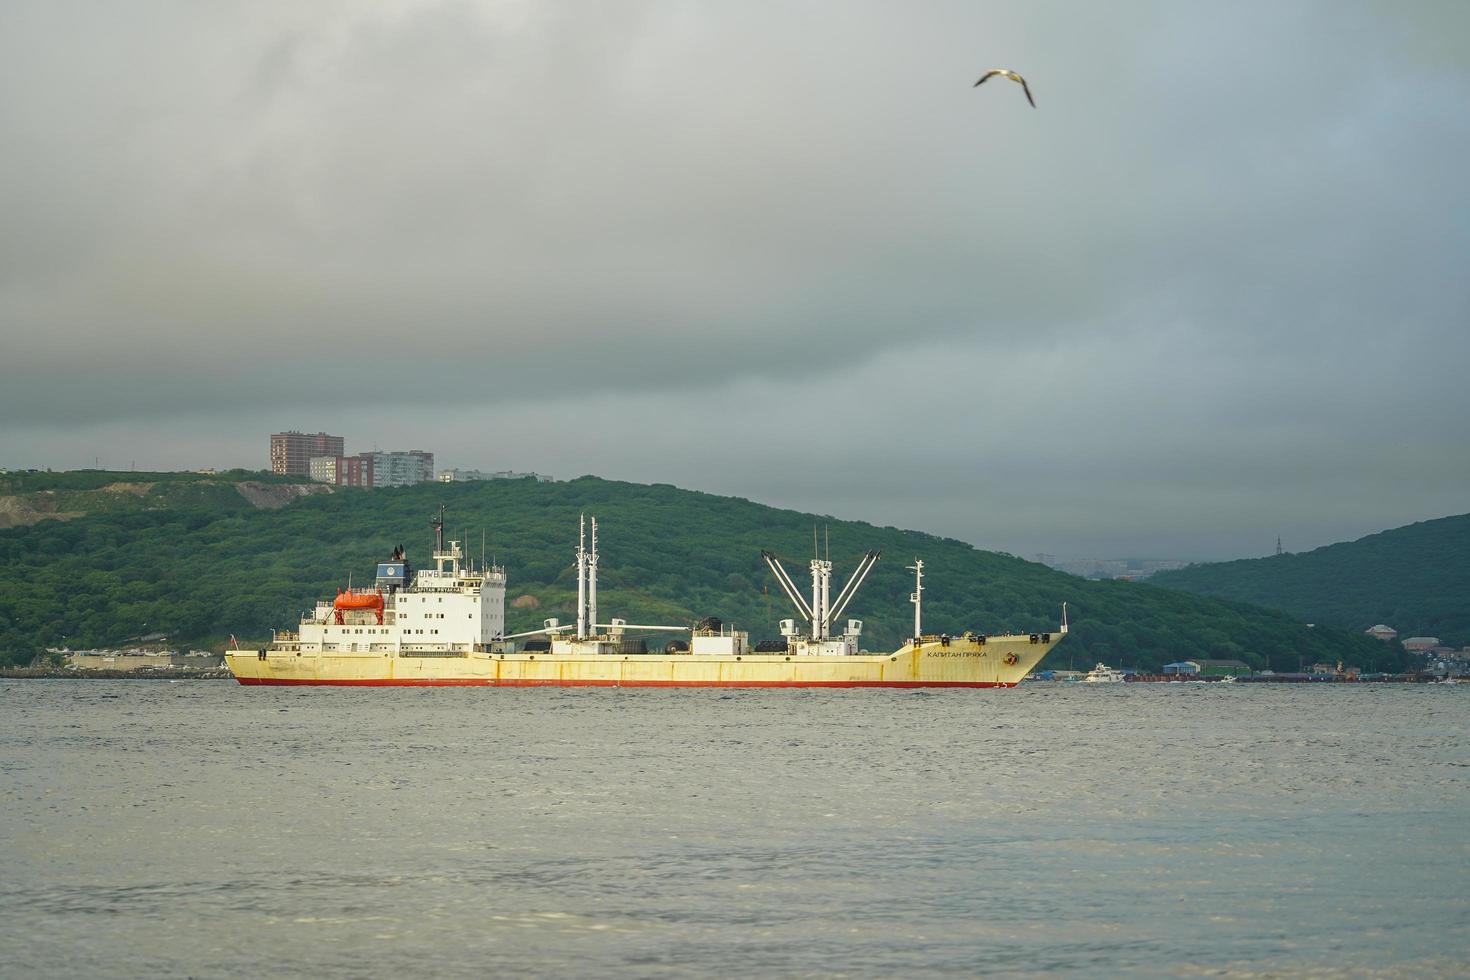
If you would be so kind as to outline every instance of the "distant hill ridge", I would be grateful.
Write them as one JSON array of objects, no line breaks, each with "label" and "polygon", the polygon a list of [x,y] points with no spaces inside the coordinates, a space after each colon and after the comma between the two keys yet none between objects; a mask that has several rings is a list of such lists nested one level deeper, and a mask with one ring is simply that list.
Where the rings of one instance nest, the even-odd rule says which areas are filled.
[{"label": "distant hill ridge", "polygon": [[[777,621],[794,615],[760,558],[762,548],[787,554],[792,575],[804,579],[814,523],[824,527],[840,582],[860,554],[871,547],[885,553],[845,615],[865,621],[864,647],[875,650],[895,648],[912,627],[910,562],[916,555],[926,561],[925,626],[935,631],[1054,631],[1063,601],[1069,602],[1073,633],[1052,655],[1052,666],[1087,668],[1097,661],[1147,668],[1190,657],[1239,658],[1260,667],[1294,671],[1302,663],[1344,661],[1377,670],[1397,667],[1396,652],[1368,638],[1330,629],[1308,629],[1282,613],[1126,582],[1088,582],[1037,564],[924,533],[825,518],[663,485],[638,485],[586,477],[571,481],[500,480],[313,495],[277,509],[255,509],[231,486],[161,509],[107,511],[0,531],[0,559],[9,574],[0,582],[0,657],[23,661],[43,646],[113,644],[144,632],[162,632],[188,645],[220,644],[231,632],[244,639],[294,625],[302,610],[347,584],[349,573],[361,585],[395,544],[407,545],[410,561],[425,562],[430,548],[429,517],[441,503],[448,507],[448,531],[478,557],[483,531],[487,557],[507,566],[510,598],[531,597],[507,609],[511,631],[535,628],[545,616],[572,620],[576,588],[571,559],[578,513],[597,514],[601,530],[600,605],[603,614],[647,622],[683,622],[712,614],[751,632],[753,640],[777,635]],[[138,479],[130,474],[88,474],[94,489]]]},{"label": "distant hill ridge", "polygon": [[1281,609],[1299,620],[1360,631],[1381,623],[1398,630],[1400,639],[1410,636],[1436,636],[1452,647],[1470,645],[1470,514],[1421,522],[1303,553],[1192,566],[1181,570],[1157,573],[1152,580],[1157,586]]},{"label": "distant hill ridge", "polygon": [[214,508],[270,508],[282,506],[301,496],[333,492],[333,487],[300,479],[238,470],[225,473],[151,473],[95,471],[0,473],[0,529],[27,525],[49,520],[70,520],[96,513]]}]

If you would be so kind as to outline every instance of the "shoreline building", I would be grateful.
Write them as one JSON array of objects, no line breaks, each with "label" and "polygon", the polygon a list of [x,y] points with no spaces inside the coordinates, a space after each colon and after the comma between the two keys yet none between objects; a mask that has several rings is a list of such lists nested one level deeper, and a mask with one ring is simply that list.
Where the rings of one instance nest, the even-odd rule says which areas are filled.
[{"label": "shoreline building", "polygon": [[440,471],[437,476],[438,481],[446,483],[509,479],[533,479],[539,482],[553,482],[553,477],[533,472],[499,471],[490,472],[477,470],[461,469],[448,469]]},{"label": "shoreline building", "polygon": [[313,434],[306,434],[293,430],[270,435],[270,458],[272,472],[279,475],[311,476],[310,460],[314,457],[340,457],[344,455],[345,449],[343,437],[320,432]]}]

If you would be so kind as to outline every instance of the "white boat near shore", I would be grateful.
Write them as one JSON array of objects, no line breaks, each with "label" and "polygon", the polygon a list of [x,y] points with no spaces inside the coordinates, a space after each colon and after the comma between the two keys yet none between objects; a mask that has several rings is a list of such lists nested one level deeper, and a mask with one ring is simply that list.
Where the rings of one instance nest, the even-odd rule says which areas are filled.
[{"label": "white boat near shore", "polygon": [[1111,667],[1099,662],[1082,680],[1086,683],[1122,683],[1125,679],[1125,673],[1121,670]]}]

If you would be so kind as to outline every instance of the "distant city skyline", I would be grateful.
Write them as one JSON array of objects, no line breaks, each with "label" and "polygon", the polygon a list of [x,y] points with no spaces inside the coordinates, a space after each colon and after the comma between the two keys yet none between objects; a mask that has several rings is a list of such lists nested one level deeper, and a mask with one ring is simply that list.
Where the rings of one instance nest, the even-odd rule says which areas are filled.
[{"label": "distant city skyline", "polygon": [[[429,446],[442,466],[670,483],[796,509],[922,530],[1021,555],[1222,559],[1270,554],[1279,533],[1293,552],[1470,509],[1464,364],[1470,363],[1470,194],[1461,172],[1470,154],[1470,5],[1449,2],[1079,6],[887,5],[356,3],[91,6],[17,1],[0,10],[0,207],[0,466],[262,467],[258,432],[339,431],[359,448]],[[996,64],[1022,73],[1038,106],[1015,89],[971,85]]]}]

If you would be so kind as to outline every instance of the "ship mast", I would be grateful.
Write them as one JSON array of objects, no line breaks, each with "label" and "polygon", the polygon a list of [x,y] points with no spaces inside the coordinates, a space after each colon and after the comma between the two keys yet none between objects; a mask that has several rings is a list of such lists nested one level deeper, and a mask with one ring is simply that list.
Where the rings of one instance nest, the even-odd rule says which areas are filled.
[{"label": "ship mast", "polygon": [[587,546],[588,517],[584,513],[580,518],[578,543],[576,557],[578,588],[576,638],[581,640],[597,633],[597,570],[598,564],[597,521],[595,517],[591,518],[590,551]]},{"label": "ship mast", "polygon": [[587,637],[587,581],[588,555],[585,547],[586,531],[586,516],[582,513],[579,524],[579,540],[576,553],[578,592],[576,636],[579,641]]},{"label": "ship mast", "polygon": [[828,593],[832,563],[814,557],[810,563],[812,579],[812,640],[821,640],[827,638],[827,624]]},{"label": "ship mast", "polygon": [[830,579],[832,567],[830,560],[823,560],[818,549],[817,528],[813,525],[813,558],[809,564],[812,578],[812,599],[810,607],[812,612],[812,639],[818,641],[826,639],[828,635],[828,616]]},{"label": "ship mast", "polygon": [[594,515],[591,519],[591,549],[588,558],[588,590],[587,617],[590,629],[596,634],[597,628],[597,579],[598,555],[597,520]]},{"label": "ship mast", "polygon": [[923,561],[916,558],[914,566],[907,566],[906,568],[915,572],[916,578],[915,590],[911,595],[910,601],[914,604],[914,640],[917,644],[922,637],[921,626],[921,599],[923,588],[922,584],[923,570]]}]

